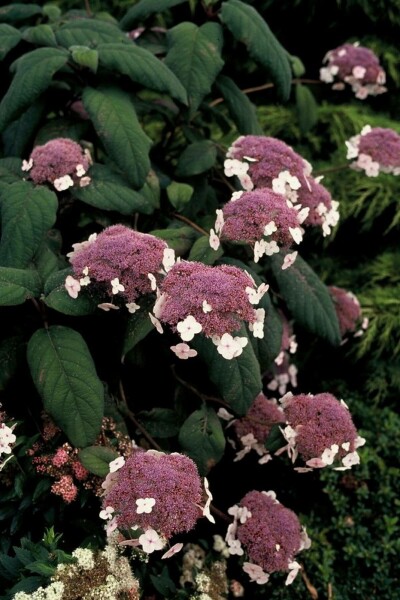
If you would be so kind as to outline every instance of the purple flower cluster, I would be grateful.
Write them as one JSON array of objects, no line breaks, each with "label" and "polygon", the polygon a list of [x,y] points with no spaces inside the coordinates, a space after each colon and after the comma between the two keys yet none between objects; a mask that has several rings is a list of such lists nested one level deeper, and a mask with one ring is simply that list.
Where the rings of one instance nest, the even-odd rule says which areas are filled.
[{"label": "purple flower cluster", "polygon": [[251,433],[255,440],[261,443],[265,442],[270,432],[273,425],[279,423],[283,423],[285,420],[282,409],[277,404],[275,400],[270,400],[261,392],[255,399],[249,409],[246,416],[234,421],[233,426],[237,436],[239,439]]},{"label": "purple flower cluster", "polygon": [[[344,470],[359,462],[359,456],[356,449],[366,441],[359,437],[346,404],[329,393],[293,395],[289,393],[281,399],[287,426],[282,431],[288,443],[287,450],[293,461],[300,455],[309,468],[319,468],[333,464],[335,460],[341,460],[343,466],[335,467],[340,470]],[[300,467],[301,471],[308,470]]]},{"label": "purple flower cluster", "polygon": [[[198,262],[181,261],[176,263],[170,270],[160,286],[160,295],[154,308],[154,314],[161,322],[168,323],[173,329],[183,333],[178,324],[192,317],[193,322],[197,324],[198,332],[202,331],[207,337],[222,336],[226,333],[231,333],[239,329],[243,321],[251,323],[256,321],[255,311],[249,299],[249,290],[256,293],[254,282],[246,272],[236,267],[227,265],[213,266],[208,266]],[[181,337],[186,341],[190,341],[191,337]]]},{"label": "purple flower cluster", "polygon": [[28,161],[23,160],[22,170],[29,173],[29,177],[36,184],[48,183],[52,184],[57,191],[63,191],[74,185],[78,185],[84,187],[90,183],[90,178],[86,175],[91,163],[91,157],[87,150],[83,151],[80,145],[71,139],[65,138],[56,138],[43,145],[36,146],[32,152]]},{"label": "purple flower cluster", "polygon": [[[236,175],[244,189],[248,191],[258,188],[270,188],[276,193],[284,197],[288,206],[296,209],[299,214],[299,221],[307,226],[322,226],[323,235],[330,235],[332,227],[336,225],[339,219],[338,202],[333,201],[330,194],[320,182],[320,178],[311,177],[312,167],[308,162],[284,142],[272,137],[249,135],[239,137],[228,150],[225,165],[225,175],[230,176]],[[215,227],[217,233],[221,223],[218,217]],[[233,201],[240,192],[235,192],[232,198]]]},{"label": "purple flower cluster", "polygon": [[330,286],[328,289],[334,304],[339,324],[340,332],[343,339],[349,334],[353,334],[357,336],[361,335],[369,322],[365,318],[363,321],[360,304],[357,298],[353,293],[341,288],[333,286]]},{"label": "purple flower cluster", "polygon": [[232,553],[243,554],[244,550],[251,562],[245,562],[243,568],[249,575],[252,580],[260,584],[265,583],[268,579],[269,574],[279,571],[289,572],[286,584],[291,583],[301,567],[295,560],[295,556],[302,550],[310,546],[310,541],[305,531],[302,527],[295,513],[278,502],[274,492],[262,492],[254,490],[247,493],[238,504],[230,508],[228,512],[234,516],[234,521],[228,528],[226,539]]},{"label": "purple flower cluster", "polygon": [[392,129],[386,128],[372,128],[367,124],[362,130],[360,134],[352,137],[346,142],[348,159],[355,159],[350,166],[356,170],[364,170],[367,176],[373,177],[378,176],[380,172],[400,175],[400,135]]},{"label": "purple flower cluster", "polygon": [[90,236],[88,241],[72,245],[74,249],[69,255],[75,276],[80,280],[74,280],[79,286],[78,293],[81,286],[88,285],[94,282],[105,287],[110,296],[121,293],[124,299],[131,303],[141,295],[151,293],[155,288],[155,280],[157,273],[161,270],[167,245],[164,241],[149,234],[141,233],[122,225],[114,225],[107,228],[98,235]]},{"label": "purple flower cluster", "polygon": [[385,72],[381,66],[377,57],[372,50],[358,45],[357,43],[353,44],[346,43],[328,52],[322,61],[328,65],[320,69],[320,79],[326,83],[333,83],[332,88],[338,90],[344,89],[346,83],[350,85],[357,98],[364,99],[369,95],[378,95],[388,90],[384,86],[386,80],[386,76]]},{"label": "purple flower cluster", "polygon": [[138,450],[133,452],[122,467],[111,475],[116,476],[116,480],[107,491],[103,499],[103,506],[105,510],[113,511],[118,529],[129,529],[136,526],[144,530],[154,530],[162,537],[168,539],[175,534],[191,530],[203,513],[201,506],[202,500],[202,483],[195,464],[189,457],[178,453],[166,454],[152,450],[146,452]]}]

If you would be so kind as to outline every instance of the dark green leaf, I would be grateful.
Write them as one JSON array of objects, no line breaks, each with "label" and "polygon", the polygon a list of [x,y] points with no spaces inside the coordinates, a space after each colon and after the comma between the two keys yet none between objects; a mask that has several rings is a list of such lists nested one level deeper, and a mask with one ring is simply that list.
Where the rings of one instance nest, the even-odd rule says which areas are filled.
[{"label": "dark green leaf", "polygon": [[2,225],[2,238],[0,244],[0,264],[9,267],[23,268],[28,266],[42,242],[46,232],[55,224],[58,205],[57,195],[43,186],[35,186],[26,182],[22,181],[9,185],[6,192],[2,192],[0,197]]},{"label": "dark green leaf", "polygon": [[23,343],[21,337],[17,336],[13,336],[0,341],[0,390],[4,390],[7,384],[14,375],[16,371],[18,362],[18,352]]},{"label": "dark green leaf", "polygon": [[189,456],[196,462],[200,475],[206,475],[211,468],[222,458],[225,448],[225,439],[222,427],[220,421],[213,408],[203,405],[201,409],[194,411],[185,421],[180,430],[179,437],[179,441],[185,454]]},{"label": "dark green leaf", "polygon": [[39,275],[44,282],[49,278],[52,273],[59,270],[59,260],[58,256],[54,253],[49,244],[47,240],[43,241],[36,254],[33,261],[35,267]]},{"label": "dark green leaf", "polygon": [[200,142],[195,142],[187,146],[180,156],[176,170],[176,175],[186,177],[200,174],[210,169],[215,165],[217,157],[217,150],[215,144],[209,140],[205,140]]},{"label": "dark green leaf", "polygon": [[179,431],[180,425],[176,411],[166,408],[154,408],[150,411],[141,411],[138,415],[139,420],[153,437],[160,438],[169,438],[177,435]]},{"label": "dark green leaf", "polygon": [[72,190],[75,197],[85,203],[100,209],[116,211],[125,215],[131,215],[136,212],[144,214],[151,214],[155,208],[140,191],[136,191],[131,188],[128,183],[123,177],[106,166],[98,164],[94,164],[90,169],[91,184],[82,188],[75,188]]},{"label": "dark green leaf", "polygon": [[129,30],[134,24],[152,14],[162,12],[167,9],[187,1],[188,0],[141,0],[130,8],[121,21],[121,27],[125,30]]},{"label": "dark green leaf", "polygon": [[30,577],[25,577],[11,588],[9,592],[13,598],[18,592],[25,592],[26,594],[30,594],[36,591],[40,586],[43,582],[43,578],[38,576],[28,576]]},{"label": "dark green leaf", "polygon": [[75,45],[81,45],[95,48],[100,44],[105,43],[120,42],[131,43],[125,35],[116,25],[105,21],[92,18],[93,19],[84,19],[72,20],[61,27],[56,32],[56,36],[58,44],[66,48]]},{"label": "dark green leaf", "polygon": [[130,45],[118,43],[120,44],[105,44],[98,47],[99,57],[100,64],[115,73],[116,72],[126,75],[133,81],[156,91],[169,93],[172,97],[176,98],[187,105],[187,96],[186,91],[179,79],[164,63],[147,50],[133,44]]},{"label": "dark green leaf", "polygon": [[313,94],[309,88],[301,84],[296,84],[296,109],[301,132],[306,134],[315,125],[318,120],[318,106]]},{"label": "dark green leaf", "polygon": [[277,90],[282,100],[287,100],[290,94],[291,84],[291,68],[287,53],[278,41],[267,24],[255,8],[239,0],[229,0],[222,4],[220,16],[222,21],[232,33],[235,38],[245,44],[251,57],[267,69],[277,87]]},{"label": "dark green leaf", "polygon": [[32,3],[22,4],[24,3],[12,3],[5,6],[0,7],[0,22],[15,22],[24,20],[36,15],[42,14],[42,9],[39,5]]},{"label": "dark green leaf", "polygon": [[278,424],[274,424],[271,429],[265,441],[265,446],[268,451],[272,454],[287,444],[284,438],[279,425]]},{"label": "dark green leaf", "polygon": [[28,343],[27,357],[33,380],[43,400],[45,410],[50,414],[58,426],[64,431],[72,445],[76,447],[85,447],[94,442],[101,428],[104,402],[104,391],[102,383],[98,378],[92,358],[85,342],[79,333],[69,328],[61,326],[52,326],[47,329],[40,329],[35,332]]},{"label": "dark green leaf", "polygon": [[85,46],[78,45],[74,45],[69,48],[72,57],[75,63],[83,67],[89,68],[92,72],[96,73],[98,68],[99,56],[98,51]]},{"label": "dark green leaf", "polygon": [[[240,356],[230,360],[225,359],[218,353],[217,348],[211,340],[203,336],[196,336],[191,345],[197,350],[200,357],[206,364],[208,368],[208,373],[211,380],[216,386],[223,398],[239,416],[246,414],[251,404],[262,389],[262,384],[259,364],[253,350],[251,343],[248,343]],[[247,335],[244,327],[236,335],[243,337]]]},{"label": "dark green leaf", "polygon": [[175,209],[179,211],[183,210],[190,200],[193,194],[194,188],[189,185],[184,183],[180,183],[173,181],[166,189],[169,201]]},{"label": "dark green leaf", "polygon": [[[9,156],[22,157],[26,154],[28,149],[32,143],[35,134],[44,112],[44,103],[39,100],[33,103],[17,120],[12,122],[4,131],[3,135],[4,147],[4,153]],[[25,174],[20,170],[21,175]]]},{"label": "dark green leaf", "polygon": [[181,256],[187,252],[191,247],[198,234],[192,229],[194,228],[184,226],[179,228],[173,228],[161,230],[154,230],[150,232],[151,234],[164,240],[165,240],[170,248],[174,249],[177,256]]},{"label": "dark green leaf", "polygon": [[26,270],[4,267],[0,267],[0,306],[11,306],[24,303],[26,299],[39,297],[42,290],[41,280],[37,272],[33,270]]},{"label": "dark green leaf", "polygon": [[150,578],[154,587],[159,593],[162,597],[166,598],[171,597],[171,594],[176,594],[176,587],[168,572],[168,568],[165,566],[161,572],[156,575],[150,575]]},{"label": "dark green leaf", "polygon": [[4,554],[0,554],[0,568],[3,576],[10,580],[14,580],[18,578],[21,566],[20,562],[17,558],[8,556]]},{"label": "dark green leaf", "polygon": [[[10,50],[18,44],[21,39],[21,35],[19,31],[13,27],[9,25],[5,24],[0,24],[0,60],[3,60]],[[1,13],[1,7],[0,10]]]},{"label": "dark green leaf", "polygon": [[189,255],[188,260],[201,262],[208,265],[211,265],[223,255],[223,250],[221,246],[216,251],[211,248],[209,242],[209,236],[202,236],[196,240],[191,249]]},{"label": "dark green leaf", "polygon": [[79,451],[78,456],[79,460],[88,471],[100,477],[106,477],[109,472],[109,463],[111,462],[119,456],[117,452],[111,448],[102,446],[89,446]]},{"label": "dark green leaf", "polygon": [[51,48],[39,48],[23,56],[14,64],[16,68],[16,72],[9,88],[2,100],[0,104],[0,132],[12,121],[18,118],[24,111],[28,109],[37,98],[49,87],[53,77],[66,63],[68,59],[68,53],[59,49]]},{"label": "dark green leaf", "polygon": [[0,159],[0,182],[9,184],[21,181],[23,172],[21,171],[22,162],[20,159],[11,157],[9,158],[4,158]]},{"label": "dark green leaf", "polygon": [[61,117],[56,117],[45,122],[36,134],[35,139],[35,145],[42,145],[55,138],[60,137],[66,137],[78,142],[86,137],[85,134],[89,126],[89,121],[80,121],[75,118]]},{"label": "dark green leaf", "polygon": [[76,299],[70,297],[65,287],[65,278],[73,272],[68,268],[54,273],[46,280],[43,300],[47,306],[64,314],[75,316],[81,316],[91,314],[96,310],[99,300],[92,296],[87,288],[83,288]]},{"label": "dark green leaf", "polygon": [[50,25],[46,24],[40,24],[26,29],[25,29],[23,33],[23,39],[30,43],[40,46],[44,46],[57,47],[57,41],[53,30]]},{"label": "dark green leaf", "polygon": [[55,568],[55,567],[43,562],[39,561],[35,561],[26,566],[27,570],[33,573],[36,573],[44,576],[49,577],[54,574]]},{"label": "dark green leaf", "polygon": [[151,169],[148,174],[144,185],[138,192],[145,197],[148,203],[152,208],[152,213],[154,209],[161,207],[160,206],[160,183],[156,173]]},{"label": "dark green leaf", "polygon": [[123,357],[131,350],[154,329],[154,327],[150,320],[149,315],[151,308],[150,302],[149,305],[144,307],[136,312],[130,315],[127,322],[127,328],[125,334],[123,348]]},{"label": "dark green leaf", "polygon": [[91,118],[97,133],[107,152],[121,170],[126,178],[136,188],[143,186],[150,169],[149,150],[152,142],[143,131],[138,121],[134,107],[130,99],[129,95],[115,88],[105,88],[97,89],[86,87],[83,93],[83,103]]},{"label": "dark green leaf", "polygon": [[290,62],[292,70],[293,73],[295,77],[302,77],[304,74],[306,70],[304,65],[300,58],[296,56],[288,54],[288,58]]},{"label": "dark green leaf", "polygon": [[220,55],[218,40],[222,39],[221,27],[216,23],[207,23],[199,27],[190,22],[183,22],[168,31],[169,50],[164,63],[176,74],[182,83],[188,94],[189,100],[190,115],[193,116],[206,94],[210,92],[213,83],[224,63]]},{"label": "dark green leaf", "polygon": [[229,111],[231,117],[237,127],[239,133],[246,135],[262,135],[263,131],[257,116],[255,106],[249,99],[247,95],[243,93],[233,80],[228,77],[220,75],[216,82],[218,88],[224,99]]},{"label": "dark green leaf", "polygon": [[263,296],[259,304],[254,308],[264,308],[265,312],[264,331],[264,338],[260,339],[250,335],[251,342],[256,356],[260,365],[261,372],[265,372],[271,365],[281,350],[281,346],[283,327],[282,321],[272,303],[268,293]]},{"label": "dark green leaf", "polygon": [[273,272],[278,284],[280,292],[287,304],[292,315],[299,324],[319,337],[323,338],[333,345],[339,345],[341,340],[338,322],[332,299],[326,286],[311,268],[301,257],[297,256],[295,263],[286,270],[282,270],[283,258],[281,254],[271,257]]}]

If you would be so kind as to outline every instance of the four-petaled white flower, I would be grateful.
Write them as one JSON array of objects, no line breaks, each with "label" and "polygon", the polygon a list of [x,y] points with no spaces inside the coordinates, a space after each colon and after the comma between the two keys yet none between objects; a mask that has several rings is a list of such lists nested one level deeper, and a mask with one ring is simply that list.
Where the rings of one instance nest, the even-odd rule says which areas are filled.
[{"label": "four-petaled white flower", "polygon": [[357,79],[363,79],[364,76],[366,72],[366,70],[364,67],[360,66],[354,66],[352,70],[352,75]]},{"label": "four-petaled white flower", "polygon": [[211,312],[212,308],[212,307],[205,299],[202,304],[202,309],[204,313],[206,313]]},{"label": "four-petaled white flower", "polygon": [[178,344],[169,348],[175,353],[177,357],[183,360],[186,360],[192,357],[198,356],[197,355],[197,351],[191,348],[185,343],[180,343]]},{"label": "four-petaled white flower", "polygon": [[26,172],[30,170],[32,168],[33,164],[33,159],[31,158],[30,157],[29,161],[24,160],[22,161],[22,165],[21,169]]},{"label": "four-petaled white flower", "polygon": [[138,538],[139,542],[142,546],[143,551],[149,554],[156,550],[160,550],[164,547],[165,543],[162,539],[154,529],[148,529]]},{"label": "four-petaled white flower", "polygon": [[240,540],[236,539],[229,539],[227,543],[228,543],[229,549],[229,554],[231,555],[235,555],[242,556],[244,553]]},{"label": "four-petaled white flower", "polygon": [[101,519],[108,520],[113,518],[114,508],[110,506],[106,506],[106,508],[100,511],[99,515]]},{"label": "four-petaled white flower", "polygon": [[166,272],[167,272],[172,268],[175,263],[175,252],[173,249],[169,248],[165,248],[163,252],[163,258],[162,263]]},{"label": "four-petaled white flower", "polygon": [[273,220],[264,226],[264,235],[267,236],[268,236],[277,231],[277,228],[274,221]]},{"label": "four-petaled white flower", "polygon": [[336,444],[332,444],[331,448],[326,448],[323,452],[321,456],[322,461],[327,465],[331,465],[334,461],[335,457],[339,450],[339,446]]},{"label": "four-petaled white flower", "polygon": [[288,268],[293,265],[297,257],[298,253],[296,250],[295,252],[288,254],[287,253],[285,257],[281,268],[284,270]]},{"label": "four-petaled white flower", "polygon": [[161,324],[158,318],[153,315],[152,313],[148,313],[149,315],[149,317],[152,323],[158,332],[158,333],[162,334],[163,333],[163,329]]},{"label": "four-petaled white flower", "polygon": [[137,514],[146,513],[151,513],[154,506],[156,502],[157,501],[153,498],[145,497],[147,498],[138,498],[136,501],[137,509],[136,507],[136,512]]},{"label": "four-petaled white flower", "polygon": [[265,309],[261,308],[257,308],[259,309],[255,309],[255,314],[256,320],[252,323],[249,324],[249,329],[253,332],[253,336],[260,339],[264,338],[264,329],[265,313]]},{"label": "four-petaled white flower", "polygon": [[231,201],[234,201],[238,199],[242,196],[244,192],[242,191],[236,191],[234,192],[233,192],[231,197]]},{"label": "four-petaled white flower", "polygon": [[140,305],[139,305],[134,302],[130,302],[132,303],[126,303],[126,305],[125,305],[128,310],[129,313],[133,314],[138,310],[140,309]]},{"label": "four-petaled white flower", "polygon": [[233,338],[229,333],[224,333],[221,338],[214,338],[213,341],[217,347],[217,351],[226,359],[229,360],[234,358],[238,356],[242,353],[243,349],[248,343],[248,339],[244,337],[237,337]]},{"label": "four-petaled white flower", "polygon": [[[0,454],[4,453],[5,454],[11,454],[11,445],[16,441],[16,437],[13,433],[13,429],[9,427],[3,422],[0,426]],[[0,469],[1,471],[1,466]]]},{"label": "four-petaled white flower", "polygon": [[85,277],[81,278],[80,278],[79,282],[81,286],[86,286],[90,284],[90,278],[87,274]]},{"label": "four-petaled white flower", "polygon": [[289,573],[285,582],[285,585],[289,585],[293,582],[301,568],[301,565],[295,561],[293,561],[288,563]]},{"label": "four-petaled white flower", "polygon": [[264,295],[268,290],[269,289],[269,285],[265,283],[263,283],[256,289],[255,289],[249,286],[245,288],[245,291],[248,297],[250,303],[254,305],[258,304]]},{"label": "four-petaled white flower", "polygon": [[180,336],[183,341],[191,341],[194,337],[194,336],[202,331],[202,325],[196,321],[196,320],[192,315],[188,315],[183,321],[178,322],[177,326],[177,330]]},{"label": "four-petaled white flower", "polygon": [[86,172],[86,171],[82,164],[78,164],[75,169],[76,173],[76,174],[78,177],[82,177]]},{"label": "four-petaled white flower", "polygon": [[151,273],[148,273],[148,277],[150,281],[152,291],[155,291],[157,288],[157,284],[155,276]]},{"label": "four-petaled white flower", "polygon": [[255,582],[258,584],[262,585],[268,582],[269,577],[268,573],[265,573],[262,568],[258,565],[244,561],[243,566],[243,571],[249,575],[251,581]]},{"label": "four-petaled white flower", "polygon": [[351,466],[356,465],[360,463],[360,458],[357,452],[355,450],[354,452],[347,454],[342,460],[344,467],[350,468]]},{"label": "four-petaled white flower", "polygon": [[300,244],[303,238],[303,233],[301,228],[299,227],[293,228],[289,227],[289,231],[294,241],[298,244]]},{"label": "four-petaled white flower", "polygon": [[125,287],[119,282],[119,278],[113,278],[115,279],[111,280],[112,292],[113,295],[118,294],[121,290],[121,292],[125,291]]},{"label": "four-petaled white flower", "polygon": [[177,553],[182,549],[183,545],[183,543],[177,543],[173,546],[166,552],[161,556],[161,559],[166,559],[171,557]]},{"label": "four-petaled white flower", "polygon": [[217,217],[215,223],[215,231],[217,234],[220,233],[224,225],[224,220],[223,211],[219,209],[216,210]]},{"label": "four-petaled white flower", "polygon": [[209,244],[212,249],[216,251],[219,247],[220,245],[220,241],[218,236],[215,232],[214,229],[210,229],[209,240]]},{"label": "four-petaled white flower", "polygon": [[115,459],[109,463],[109,473],[113,473],[117,471],[124,466],[125,462],[125,458],[122,456],[120,456]]},{"label": "four-petaled white flower", "polygon": [[91,178],[87,176],[83,177],[79,180],[79,186],[81,187],[85,187],[90,184],[91,180]]},{"label": "four-petaled white flower", "polygon": [[74,185],[74,183],[72,179],[69,175],[65,175],[54,180],[53,183],[54,186],[57,191],[63,191]]},{"label": "four-petaled white flower", "polygon": [[119,307],[111,303],[105,302],[107,303],[102,303],[97,305],[97,307],[107,312],[111,310],[119,310]]},{"label": "four-petaled white flower", "polygon": [[70,297],[76,299],[81,288],[80,282],[74,278],[70,275],[66,277],[65,284],[65,288],[67,291]]}]

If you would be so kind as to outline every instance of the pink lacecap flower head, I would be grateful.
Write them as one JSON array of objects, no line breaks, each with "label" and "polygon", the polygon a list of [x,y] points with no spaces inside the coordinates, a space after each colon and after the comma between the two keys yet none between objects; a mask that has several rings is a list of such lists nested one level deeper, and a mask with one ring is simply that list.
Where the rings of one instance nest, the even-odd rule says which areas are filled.
[{"label": "pink lacecap flower head", "polygon": [[27,172],[30,179],[36,184],[51,183],[59,192],[77,184],[87,185],[90,181],[86,174],[89,169],[91,162],[90,154],[86,151],[76,142],[68,138],[56,138],[44,144],[34,148],[28,161],[23,161],[22,169]]},{"label": "pink lacecap flower head", "polygon": [[273,492],[262,492],[253,490],[247,493],[239,503],[239,509],[244,507],[248,510],[247,517],[242,523],[240,519],[235,519],[237,527],[236,534],[237,538],[241,543],[251,563],[260,567],[265,573],[269,574],[278,571],[290,571],[290,565],[294,560],[295,555],[305,548],[305,533],[295,513],[278,502]]},{"label": "pink lacecap flower head", "polygon": [[229,201],[223,208],[224,223],[221,229],[221,239],[232,241],[247,242],[251,244],[262,241],[265,246],[264,253],[271,255],[282,247],[288,248],[297,241],[301,241],[302,236],[301,223],[299,219],[299,211],[288,205],[284,196],[275,192],[268,188],[258,188],[252,191],[244,192],[238,199]]},{"label": "pink lacecap flower head", "polygon": [[63,475],[60,479],[53,483],[51,487],[52,494],[53,493],[61,496],[65,503],[69,504],[76,499],[78,493],[78,489],[74,483],[71,475]]},{"label": "pink lacecap flower head", "polygon": [[[157,531],[163,538],[168,539],[174,534],[191,530],[202,515],[201,503],[202,499],[202,483],[195,464],[189,457],[178,453],[166,454],[160,452],[135,450],[126,461],[123,467],[117,471],[118,479],[103,497],[103,507],[110,506],[114,508],[119,529],[128,529],[136,525],[145,531],[151,529]],[[137,512],[138,500],[144,501],[151,498],[154,502],[150,512]]]},{"label": "pink lacecap flower head", "polygon": [[330,286],[328,289],[334,304],[339,323],[339,327],[342,338],[344,338],[349,334],[354,334],[363,329],[363,322],[360,303],[357,298],[353,293],[341,288],[334,286]]},{"label": "pink lacecap flower head", "polygon": [[400,175],[400,135],[395,131],[389,128],[372,128],[367,124],[359,134],[346,141],[348,159],[354,159],[350,166],[354,169],[360,171],[364,171],[367,176],[376,177],[380,172],[396,175]]},{"label": "pink lacecap flower head", "polygon": [[357,98],[363,99],[370,95],[378,95],[388,90],[383,85],[386,79],[386,73],[381,66],[378,58],[371,49],[355,44],[346,43],[328,52],[324,59],[325,66],[320,69],[320,79],[327,83],[332,83],[332,89],[344,89],[346,84],[350,85]]},{"label": "pink lacecap flower head", "polygon": [[236,434],[239,439],[249,434],[253,434],[254,438],[261,443],[265,442],[270,432],[273,425],[279,423],[283,423],[285,420],[282,410],[275,400],[269,400],[261,391],[256,397],[245,416],[234,421],[233,426],[235,430]]},{"label": "pink lacecap flower head", "polygon": [[329,191],[321,184],[319,180],[310,176],[308,179],[308,186],[302,186],[298,192],[298,201],[303,208],[308,208],[309,210],[304,222],[304,226],[321,227],[324,236],[329,235],[333,227],[338,223],[339,219],[338,202],[333,200]]},{"label": "pink lacecap flower head", "polygon": [[255,289],[255,284],[246,272],[234,266],[227,265],[209,266],[199,262],[180,261],[173,266],[161,284],[160,289],[161,294],[156,304],[155,311],[156,317],[162,322],[170,324],[174,330],[180,332],[184,341],[191,341],[184,335],[189,335],[190,331],[194,334],[201,332],[210,337],[219,336],[239,330],[243,321],[250,322],[256,321],[255,310],[250,302],[246,288]]},{"label": "pink lacecap flower head", "polygon": [[281,401],[286,421],[286,426],[282,431],[290,447],[294,448],[294,459],[298,453],[306,464],[311,467],[321,467],[332,464],[340,459],[345,466],[354,459],[353,465],[359,461],[356,449],[365,442],[358,435],[347,406],[330,393],[321,393],[316,395],[308,394],[293,395],[288,393]]},{"label": "pink lacecap flower head", "polygon": [[[150,293],[154,291],[152,281],[149,277],[149,274],[155,277],[162,267],[163,255],[167,245],[164,241],[152,235],[138,232],[123,225],[114,225],[107,228],[93,239],[79,244],[74,244],[74,250],[69,256],[76,277],[80,277],[81,285],[96,282],[112,297],[122,296],[126,302],[132,303],[141,295]],[[88,278],[89,282],[85,284],[85,278]]]},{"label": "pink lacecap flower head", "polygon": [[247,135],[239,137],[227,151],[227,161],[235,161],[247,166],[245,174],[251,181],[252,187],[243,184],[239,164],[235,167],[244,189],[251,190],[253,186],[257,188],[269,187],[275,191],[284,194],[290,201],[295,201],[297,197],[297,191],[302,185],[307,185],[306,178],[311,172],[311,166],[286,143],[276,138],[264,136]]}]

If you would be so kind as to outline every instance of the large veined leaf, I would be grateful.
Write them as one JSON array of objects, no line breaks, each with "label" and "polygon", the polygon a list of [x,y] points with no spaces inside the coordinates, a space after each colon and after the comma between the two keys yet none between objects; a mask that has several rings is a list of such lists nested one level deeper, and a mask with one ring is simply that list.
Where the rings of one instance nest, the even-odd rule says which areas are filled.
[{"label": "large veined leaf", "polygon": [[158,438],[167,438],[176,436],[179,432],[179,418],[176,410],[166,408],[154,408],[149,411],[142,411],[137,415],[140,421],[151,436]]},{"label": "large veined leaf", "polygon": [[42,290],[41,280],[37,272],[33,270],[27,270],[4,267],[0,267],[0,306],[10,306],[22,304],[29,298],[38,297]]},{"label": "large veined leaf", "polygon": [[164,63],[176,74],[182,83],[188,94],[189,99],[190,115],[194,114],[206,94],[210,92],[212,86],[224,63],[220,55],[219,41],[223,38],[220,26],[215,23],[207,23],[198,28],[194,23],[184,22],[171,29],[168,33],[169,50]]},{"label": "large veined leaf", "polygon": [[150,169],[149,150],[151,145],[151,141],[142,130],[129,95],[115,88],[101,88],[97,89],[86,87],[82,97],[85,108],[90,116],[96,131],[107,152],[121,170],[127,180],[131,182],[134,187],[139,188],[144,184]]},{"label": "large veined leaf", "polygon": [[100,432],[104,406],[104,388],[96,373],[95,367],[86,343],[79,333],[67,327],[59,326],[53,326],[47,329],[38,329],[28,342],[27,357],[33,381],[43,401],[45,410],[50,414],[56,423],[65,433],[74,447],[85,447],[93,443]]},{"label": "large veined leaf", "polygon": [[206,475],[211,468],[222,458],[225,448],[225,439],[222,427],[220,421],[213,408],[203,405],[201,409],[194,411],[183,424],[180,430],[179,437],[179,441],[185,454],[189,455],[195,462],[198,468],[200,475]]},{"label": "large veined leaf", "polygon": [[176,5],[186,2],[188,0],[141,0],[130,8],[126,14],[122,19],[120,24],[123,29],[127,30],[133,26],[137,22],[144,19],[148,16],[152,14],[161,12]]},{"label": "large veined leaf", "polygon": [[172,228],[160,230],[154,230],[149,233],[166,241],[169,247],[175,250],[176,255],[180,256],[186,253],[190,249],[198,235],[194,229],[187,226],[177,228]]},{"label": "large veined leaf", "polygon": [[26,29],[25,29],[23,33],[23,39],[32,44],[39,46],[50,46],[57,47],[57,41],[53,30],[51,26],[47,24],[40,24]]},{"label": "large veined leaf", "polygon": [[86,46],[94,48],[103,43],[114,42],[120,42],[131,43],[122,31],[114,24],[104,21],[91,18],[92,19],[84,19],[72,20],[59,28],[56,32],[57,43],[66,48],[76,45]]},{"label": "large veined leaf", "polygon": [[[191,344],[197,351],[200,357],[206,364],[208,368],[208,375],[219,391],[222,397],[232,408],[238,415],[242,415],[246,414],[251,404],[262,389],[262,384],[259,364],[255,355],[254,351],[250,342],[245,347],[241,355],[230,360],[225,359],[218,353],[217,348],[211,340],[203,336],[196,336]],[[236,335],[243,337],[247,336],[244,326]]]},{"label": "large veined leaf", "polygon": [[2,131],[7,124],[16,119],[49,87],[53,77],[66,63],[68,59],[68,53],[62,50],[53,48],[38,48],[20,58],[13,64],[15,69],[15,74],[10,86],[3,98],[0,104],[0,131]]},{"label": "large veined leaf", "polygon": [[44,103],[39,99],[30,106],[18,119],[14,121],[5,129],[3,134],[4,148],[4,154],[15,157],[19,156],[21,157],[26,155],[41,119],[45,108]]},{"label": "large veined leaf", "polygon": [[45,282],[44,295],[43,300],[47,306],[61,313],[73,316],[81,316],[91,314],[97,309],[97,306],[100,301],[91,295],[89,290],[85,288],[80,292],[77,298],[70,297],[65,287],[65,281],[67,276],[72,274],[72,270],[68,268],[51,274]]},{"label": "large veined leaf", "polygon": [[83,202],[90,205],[103,210],[116,211],[125,215],[131,215],[136,212],[144,214],[151,214],[155,208],[144,195],[139,192],[132,189],[124,178],[104,165],[94,164],[90,169],[91,184],[82,188],[74,188],[73,195]]},{"label": "large veined leaf", "polygon": [[221,245],[216,251],[210,247],[209,236],[202,236],[196,240],[191,249],[188,259],[192,261],[197,261],[207,265],[213,265],[223,254],[223,250]]},{"label": "large veined leaf", "polygon": [[100,446],[90,446],[80,450],[78,454],[79,460],[88,471],[100,477],[105,478],[109,472],[109,463],[111,462],[119,456],[117,452],[110,447]]},{"label": "large veined leaf", "polygon": [[18,44],[22,37],[20,32],[15,28],[7,24],[0,24],[0,60],[3,60],[7,53]]},{"label": "large veined leaf", "polygon": [[209,140],[204,140],[199,142],[195,142],[187,146],[179,157],[176,172],[178,176],[186,177],[200,174],[210,169],[215,165],[217,158],[217,149],[215,144]]},{"label": "large veined leaf", "polygon": [[[23,173],[21,169],[22,162],[20,159],[12,157],[0,159],[0,184],[4,183],[9,184],[20,182],[22,177],[21,176]],[[0,192],[0,199],[1,197],[1,190]]]},{"label": "large veined leaf", "polygon": [[312,269],[301,257],[297,256],[295,263],[287,269],[282,270],[283,259],[280,254],[271,257],[273,272],[279,287],[279,290],[295,320],[302,326],[321,338],[325,339],[333,345],[339,345],[341,340],[338,322],[333,302],[326,286]]},{"label": "large veined leaf", "polygon": [[165,92],[176,98],[187,105],[187,94],[185,89],[177,77],[162,61],[157,58],[149,51],[134,44],[129,45],[120,43],[113,44],[103,44],[98,47],[99,59],[100,64],[112,71],[126,75],[133,81],[151,89],[161,92]]},{"label": "large veined leaf", "polygon": [[129,316],[125,333],[123,345],[123,357],[131,350],[155,328],[149,317],[149,313],[152,309],[152,304],[149,302],[142,302],[142,308]]},{"label": "large veined leaf", "polygon": [[233,80],[228,77],[220,75],[216,81],[217,86],[224,99],[229,111],[231,117],[237,127],[239,133],[246,135],[262,135],[263,131],[257,117],[255,106],[249,99],[247,95],[243,93]]},{"label": "large veined leaf", "polygon": [[22,181],[9,185],[0,195],[2,227],[2,237],[0,243],[0,264],[4,266],[22,268],[28,266],[40,245],[46,232],[55,224],[58,205],[56,194],[42,186],[34,186],[26,182]]},{"label": "large veined leaf", "polygon": [[42,7],[36,4],[32,3],[22,4],[24,3],[12,3],[5,6],[0,7],[0,22],[14,22],[24,20],[29,18],[35,15],[42,14]]},{"label": "large veined leaf", "polygon": [[272,32],[267,24],[255,8],[239,0],[229,0],[222,4],[220,16],[221,20],[228,28],[236,39],[244,43],[253,59],[266,68],[277,87],[277,90],[282,100],[287,100],[290,94],[291,82],[291,68],[287,53]]}]

